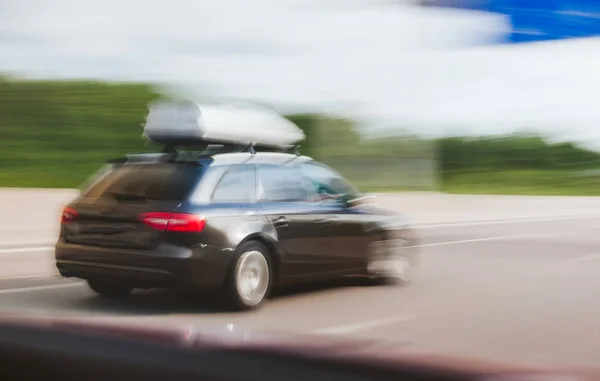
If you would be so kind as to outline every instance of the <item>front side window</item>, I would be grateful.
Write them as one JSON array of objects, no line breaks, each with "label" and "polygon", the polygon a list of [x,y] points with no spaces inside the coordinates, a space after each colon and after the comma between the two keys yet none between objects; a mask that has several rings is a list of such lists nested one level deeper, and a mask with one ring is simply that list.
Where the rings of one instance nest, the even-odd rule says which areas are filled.
[{"label": "front side window", "polygon": [[256,200],[256,167],[253,165],[237,165],[231,167],[221,178],[216,187],[212,197],[213,201],[228,202],[250,202]]},{"label": "front side window", "polygon": [[314,162],[316,163],[304,163],[299,166],[302,173],[309,181],[312,186],[315,193],[322,199],[344,199],[349,200],[358,196],[358,190],[349,182],[336,172],[321,164]]}]

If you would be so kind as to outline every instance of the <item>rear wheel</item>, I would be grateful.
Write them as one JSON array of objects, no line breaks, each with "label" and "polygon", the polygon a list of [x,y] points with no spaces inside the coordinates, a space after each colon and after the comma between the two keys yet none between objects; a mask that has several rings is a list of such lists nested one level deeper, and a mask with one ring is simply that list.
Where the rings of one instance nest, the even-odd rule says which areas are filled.
[{"label": "rear wheel", "polygon": [[133,288],[129,287],[96,280],[88,280],[88,284],[91,289],[98,294],[105,297],[116,298],[124,297],[130,294],[133,290]]},{"label": "rear wheel", "polygon": [[268,253],[268,249],[261,243],[254,241],[250,241],[241,245],[238,251],[239,253],[230,273],[227,291],[227,298],[231,307],[236,310],[248,310],[258,308],[264,301],[268,295],[272,282],[272,267],[269,260]]}]

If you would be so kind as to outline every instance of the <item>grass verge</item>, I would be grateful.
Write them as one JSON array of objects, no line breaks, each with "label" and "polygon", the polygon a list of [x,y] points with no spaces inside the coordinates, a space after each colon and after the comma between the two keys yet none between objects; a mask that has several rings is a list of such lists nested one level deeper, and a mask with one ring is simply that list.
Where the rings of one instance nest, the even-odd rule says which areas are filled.
[{"label": "grass verge", "polygon": [[511,195],[554,195],[577,196],[600,196],[600,176],[586,175],[577,171],[557,170],[515,170],[511,171],[493,171],[473,173],[457,173],[450,175],[446,175],[442,183],[442,191],[457,194],[488,194]]}]

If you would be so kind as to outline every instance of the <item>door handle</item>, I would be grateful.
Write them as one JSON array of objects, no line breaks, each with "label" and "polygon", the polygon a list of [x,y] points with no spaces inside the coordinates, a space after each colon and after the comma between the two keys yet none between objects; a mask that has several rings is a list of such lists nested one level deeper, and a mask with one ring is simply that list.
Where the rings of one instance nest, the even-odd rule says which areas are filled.
[{"label": "door handle", "polygon": [[273,225],[277,227],[286,227],[289,225],[290,221],[290,220],[284,217],[280,217],[273,221]]},{"label": "door handle", "polygon": [[340,219],[340,218],[336,216],[331,216],[333,217],[322,218],[324,219],[318,219],[314,221],[317,224],[328,224],[339,223]]}]

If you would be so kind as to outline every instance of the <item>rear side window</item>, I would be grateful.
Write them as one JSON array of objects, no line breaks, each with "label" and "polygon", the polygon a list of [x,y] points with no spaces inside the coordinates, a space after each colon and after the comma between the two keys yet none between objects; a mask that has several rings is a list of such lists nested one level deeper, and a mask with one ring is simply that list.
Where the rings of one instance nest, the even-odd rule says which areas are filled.
[{"label": "rear side window", "polygon": [[155,163],[151,164],[129,164],[117,167],[100,178],[81,194],[85,198],[122,197],[136,197],[159,201],[183,201],[192,190],[202,173],[201,167],[188,164],[170,163]]},{"label": "rear side window", "polygon": [[259,173],[261,189],[261,199],[267,201],[283,202],[290,201],[307,201],[310,195],[305,183],[302,179],[301,173],[293,167],[276,165],[259,165]]},{"label": "rear side window", "polygon": [[212,198],[215,201],[228,202],[226,201],[241,202],[248,202],[256,200],[256,190],[257,186],[256,175],[256,169],[255,165],[237,165],[229,168],[227,172],[222,176],[213,193]]}]

